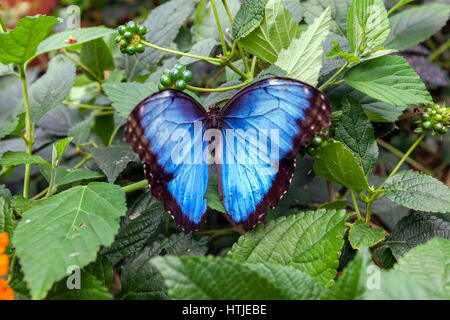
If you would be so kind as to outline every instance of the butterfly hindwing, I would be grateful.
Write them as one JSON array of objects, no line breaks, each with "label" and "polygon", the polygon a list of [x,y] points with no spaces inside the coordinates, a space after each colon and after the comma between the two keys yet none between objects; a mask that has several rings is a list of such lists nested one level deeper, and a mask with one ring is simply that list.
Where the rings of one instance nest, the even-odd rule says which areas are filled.
[{"label": "butterfly hindwing", "polygon": [[181,92],[173,90],[165,90],[154,94],[144,100],[134,108],[128,119],[126,127],[126,140],[144,163],[144,171],[151,188],[152,193],[158,200],[163,201],[165,210],[171,214],[177,224],[186,232],[198,229],[206,209],[206,202],[204,198],[208,182],[208,164],[202,160],[202,152],[205,147],[205,143],[202,139],[205,131],[205,121],[207,114],[203,107],[189,96]]},{"label": "butterfly hindwing", "polygon": [[[271,78],[257,82],[238,93],[223,107],[221,117],[222,123],[223,141],[222,158],[217,166],[220,178],[220,187],[225,207],[228,213],[236,223],[245,223],[249,228],[253,228],[256,224],[264,220],[269,207],[275,207],[288,188],[295,170],[295,159],[300,148],[311,141],[316,133],[329,124],[331,108],[327,98],[317,89],[299,81],[285,78]],[[256,139],[252,138],[251,130],[255,130],[258,134]],[[264,144],[266,138],[266,147],[260,147]]]}]

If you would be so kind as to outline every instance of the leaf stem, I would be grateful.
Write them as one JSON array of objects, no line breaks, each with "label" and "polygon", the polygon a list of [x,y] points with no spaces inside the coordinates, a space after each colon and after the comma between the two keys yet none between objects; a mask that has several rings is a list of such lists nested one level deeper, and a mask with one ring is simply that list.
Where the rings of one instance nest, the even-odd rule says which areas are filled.
[{"label": "leaf stem", "polygon": [[384,186],[387,181],[398,171],[401,166],[406,160],[413,151],[419,144],[424,138],[426,135],[426,133],[424,131],[415,142],[403,156],[396,166],[383,183],[378,189],[379,190],[381,190]]},{"label": "leaf stem", "polygon": [[[25,113],[25,119],[26,141],[26,152],[31,155],[32,153],[32,148],[34,141],[34,135],[32,127],[31,118],[31,112],[28,93],[26,78],[26,64],[22,64],[18,65],[22,87]],[[31,168],[31,164],[26,164],[25,167],[24,184],[23,195],[24,199],[29,197],[29,187]]]},{"label": "leaf stem", "polygon": [[350,191],[351,196],[355,211],[359,220],[363,220],[362,219],[359,209],[357,201],[353,191],[350,188],[349,192]]},{"label": "leaf stem", "polygon": [[52,195],[54,188],[55,181],[56,175],[56,167],[52,165],[51,172],[50,180],[45,197],[46,198],[47,198]]},{"label": "leaf stem", "polygon": [[237,89],[241,88],[249,84],[251,82],[247,80],[240,84],[234,86],[218,88],[206,88],[196,87],[188,85],[186,87],[187,89],[200,92],[222,92]]},{"label": "leaf stem", "polygon": [[227,56],[228,54],[224,37],[217,10],[214,0],[210,0],[211,4],[214,15],[218,29],[221,41],[223,53],[224,56]]},{"label": "leaf stem", "polygon": [[443,53],[448,49],[450,48],[450,39],[449,39],[431,54],[428,58],[428,60],[433,61],[435,60]]},{"label": "leaf stem", "polygon": [[371,209],[373,202],[374,201],[370,201],[366,203],[366,210],[365,217],[367,226],[368,225],[370,225],[371,213]]},{"label": "leaf stem", "polygon": [[95,110],[113,110],[114,108],[110,106],[91,105],[87,104],[79,104],[73,103],[69,101],[66,100],[61,103],[70,107],[79,108],[81,108]]},{"label": "leaf stem", "polygon": [[218,66],[222,65],[223,61],[222,59],[216,58],[197,55],[182,52],[158,46],[149,42],[140,39],[140,43],[152,48],[158,50],[177,55],[185,56],[190,57],[196,59],[202,60],[211,64]]},{"label": "leaf stem", "polygon": [[72,55],[68,53],[66,49],[62,49],[61,52],[69,59],[79,67],[82,69],[97,81],[97,82],[102,83],[103,80],[97,76],[94,72],[80,61],[77,59]]},{"label": "leaf stem", "polygon": [[233,18],[231,14],[231,12],[229,8],[226,0],[222,0],[223,5],[225,9],[231,24],[233,24]]},{"label": "leaf stem", "polygon": [[390,15],[398,9],[408,3],[413,1],[415,0],[400,0],[397,4],[388,11],[388,16]]},{"label": "leaf stem", "polygon": [[247,74],[242,71],[235,65],[229,61],[227,59],[226,64],[227,66],[235,72],[239,74],[243,79],[248,79],[252,78],[252,75]]},{"label": "leaf stem", "polygon": [[350,66],[350,62],[346,62],[346,64],[339,69],[334,75],[318,88],[322,91],[326,89],[328,87],[332,85],[336,84],[336,82],[343,72],[345,72],[349,67]]},{"label": "leaf stem", "polygon": [[11,259],[10,267],[9,268],[8,279],[8,283],[11,283],[12,279],[13,281],[14,275],[15,267],[17,259],[17,256],[14,252]]},{"label": "leaf stem", "polygon": [[[404,154],[404,153],[385,141],[381,139],[376,139],[377,143],[381,146],[389,151],[395,155],[399,158],[403,158]],[[430,170],[426,168],[421,164],[413,159],[409,157],[405,157],[405,162],[406,162],[417,169],[422,171],[430,175],[434,175],[433,174]]]},{"label": "leaf stem", "polygon": [[145,179],[138,182],[131,184],[127,186],[122,187],[122,190],[126,193],[137,190],[142,189],[148,187],[148,183],[146,179]]}]

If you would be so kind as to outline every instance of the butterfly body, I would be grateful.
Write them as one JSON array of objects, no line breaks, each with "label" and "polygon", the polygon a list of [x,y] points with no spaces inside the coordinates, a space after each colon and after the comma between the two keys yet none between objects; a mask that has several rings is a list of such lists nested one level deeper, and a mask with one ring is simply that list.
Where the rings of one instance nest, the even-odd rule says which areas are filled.
[{"label": "butterfly body", "polygon": [[236,94],[223,108],[213,105],[207,111],[191,97],[181,92],[169,89],[153,94],[137,105],[128,118],[126,129],[126,139],[144,163],[144,170],[154,196],[163,202],[166,209],[186,232],[198,229],[206,211],[205,195],[208,181],[208,160],[212,151],[208,148],[214,143],[214,160],[217,170],[219,193],[227,212],[236,223],[245,223],[250,229],[264,220],[268,209],[275,207],[288,188],[295,170],[295,159],[300,148],[311,141],[316,133],[329,124],[330,105],[326,97],[317,89],[296,80],[284,78],[272,78],[257,82]]}]

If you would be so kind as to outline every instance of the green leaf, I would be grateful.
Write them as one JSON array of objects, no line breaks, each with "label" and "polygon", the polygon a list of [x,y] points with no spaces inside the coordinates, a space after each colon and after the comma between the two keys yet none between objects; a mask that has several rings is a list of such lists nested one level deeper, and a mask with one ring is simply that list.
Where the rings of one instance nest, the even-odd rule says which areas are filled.
[{"label": "green leaf", "polygon": [[71,283],[71,279],[64,279],[57,283],[53,289],[49,293],[46,299],[51,300],[112,300],[112,295],[108,291],[108,290],[101,282],[101,281],[94,276],[86,272],[80,272],[80,289],[68,289],[67,282]]},{"label": "green leaf", "polygon": [[89,185],[73,187],[50,198],[42,201],[36,206],[28,210],[16,229],[12,241],[20,261],[29,288],[33,299],[43,298],[52,284],[66,276],[67,268],[74,265],[82,267],[95,260],[98,251],[101,245],[108,246],[113,242],[114,236],[119,228],[119,219],[126,211],[125,194],[119,186],[105,183],[90,183]]},{"label": "green leaf", "polygon": [[104,79],[104,72],[107,70],[114,70],[114,62],[109,48],[104,41],[100,38],[93,40],[88,42],[83,45],[81,52],[80,60],[84,65],[90,69],[96,77],[92,77],[89,73],[86,73],[87,77],[94,81],[100,79]]},{"label": "green leaf", "polygon": [[52,59],[51,58],[47,71],[44,75],[31,85],[30,90],[30,97],[31,119],[33,122],[37,122],[43,115],[60,104],[69,94],[75,80],[76,69],[74,64],[64,56],[57,56]]},{"label": "green leaf", "polygon": [[371,227],[362,221],[358,219],[352,226],[350,230],[348,238],[351,245],[354,249],[359,249],[362,247],[369,247],[374,245],[381,241],[385,238],[385,233],[383,228]]},{"label": "green leaf", "polygon": [[[145,37],[147,41],[158,46],[167,48],[171,47],[173,42],[177,36],[180,28],[195,9],[196,1],[174,0],[170,0],[152,9],[143,25],[147,28],[148,32]],[[122,64],[126,72],[128,81],[132,81],[146,71],[151,71],[159,62],[165,53],[162,51],[146,47],[144,53],[132,56],[122,55]]]},{"label": "green leaf", "polygon": [[[57,167],[55,173],[55,186],[61,186],[66,185],[85,180],[87,180],[103,178],[104,176],[102,173],[85,169],[71,169],[63,167]],[[47,166],[41,166],[41,172],[44,177],[48,182],[50,181],[51,169]]]},{"label": "green leaf", "polygon": [[[218,43],[215,39],[206,38],[199,41],[199,42],[195,43],[191,49],[188,53],[190,54],[204,56],[210,56],[211,53],[214,48]],[[198,61],[198,59],[193,58],[185,56],[182,56],[179,60],[178,62],[185,65]]]},{"label": "green leaf", "polygon": [[450,214],[430,214],[412,213],[399,221],[386,240],[394,256],[398,259],[411,249],[426,242],[431,239],[437,237],[450,240]]},{"label": "green leaf", "polygon": [[333,42],[332,40],[333,47],[326,55],[327,58],[331,58],[339,56],[343,58],[347,61],[353,63],[357,63],[361,60],[358,57],[353,54],[348,53],[344,51],[338,41],[334,40]]},{"label": "green leaf", "polygon": [[[103,27],[87,27],[89,28],[72,29],[57,33],[49,37],[45,40],[41,42],[37,49],[36,56],[50,51],[57,50],[64,48],[74,47],[79,45],[90,41],[108,36],[116,32],[115,30]],[[72,44],[67,41],[71,35],[78,40]]]},{"label": "green leaf", "polygon": [[23,64],[34,56],[40,42],[44,40],[47,36],[48,32],[53,25],[59,22],[58,18],[47,16],[38,15],[31,17],[26,17],[20,20],[16,27],[12,30],[6,33],[0,33],[0,63],[5,64],[15,63],[16,64]]},{"label": "green leaf", "polygon": [[67,147],[73,139],[72,137],[68,137],[61,140],[54,144],[53,143],[52,156],[52,165],[53,167],[57,167]]},{"label": "green leaf", "polygon": [[73,139],[74,143],[79,144],[85,143],[88,141],[92,126],[93,126],[95,118],[94,116],[89,116],[89,117],[77,123],[72,127],[69,129],[68,134],[73,137]]},{"label": "green leaf", "polygon": [[9,151],[5,153],[4,153],[1,159],[0,160],[0,165],[7,167],[12,166],[17,166],[23,164],[40,164],[48,166],[51,166],[48,162],[41,157],[36,155],[31,155],[25,152],[21,151],[13,152],[15,151]]},{"label": "green leaf", "polygon": [[93,158],[96,163],[105,174],[107,178],[110,183],[114,183],[117,178],[121,172],[125,169],[129,162],[138,161],[137,155],[133,152],[128,144],[124,145],[114,145],[106,147],[92,147],[87,149],[93,156]]},{"label": "green leaf", "polygon": [[339,261],[340,251],[344,243],[343,238],[345,230],[344,224],[346,217],[345,210],[318,210],[305,212],[285,217],[281,217],[266,224],[260,225],[254,230],[241,237],[228,254],[228,258],[236,262],[259,263],[273,263],[290,266],[311,276],[328,286],[332,284],[335,277]]},{"label": "green leaf", "polygon": [[360,104],[355,99],[347,99],[343,112],[343,114],[335,131],[335,137],[344,143],[346,147],[352,151],[367,176],[375,165],[378,159],[378,147],[375,141],[374,129],[370,121],[364,112]]},{"label": "green leaf", "polygon": [[232,29],[232,34],[234,39],[237,40],[248,35],[260,25],[263,18],[264,8],[267,0],[244,0],[241,6],[234,19]]},{"label": "green leaf", "polygon": [[372,263],[371,256],[368,249],[364,248],[365,249],[359,250],[353,261],[351,261],[337,280],[334,286],[332,286],[325,296],[321,299],[330,300],[360,300],[367,288],[367,280],[369,276],[370,266],[376,267]]},{"label": "green leaf", "polygon": [[384,56],[365,62],[351,69],[344,75],[344,82],[356,89],[361,91],[374,98],[388,103],[394,106],[408,106],[412,104],[428,104],[433,103],[432,99],[424,84],[420,78],[403,57],[397,56]]},{"label": "green leaf", "polygon": [[327,7],[331,8],[332,21],[331,26],[331,30],[341,36],[346,37],[346,25],[349,7],[350,7],[352,0],[307,0],[302,2],[303,8],[305,12],[304,15],[304,19],[307,24],[312,24],[315,19],[320,16]]},{"label": "green leaf", "polygon": [[382,0],[354,0],[351,5],[348,12],[347,29],[348,42],[353,53],[359,57],[363,57],[369,55],[378,48],[383,45],[388,36],[390,31],[387,11]]},{"label": "green leaf", "polygon": [[142,197],[137,200],[137,202],[145,204],[145,209],[141,214],[135,207],[140,205],[136,202],[130,209],[124,224],[116,236],[112,245],[102,251],[102,254],[106,256],[111,262],[115,264],[121,259],[143,248],[145,244],[158,229],[167,216],[164,211],[162,204],[154,199],[149,193],[145,193]]},{"label": "green leaf", "polygon": [[152,82],[143,83],[131,82],[126,83],[107,83],[103,84],[103,88],[105,92],[108,97],[112,102],[112,106],[117,110],[118,114],[126,118],[135,106],[144,99],[153,93],[158,91],[157,85]]},{"label": "green leaf", "polygon": [[113,282],[114,278],[114,267],[107,258],[101,255],[98,255],[97,259],[84,268],[83,270],[97,278],[105,288],[109,288]]},{"label": "green leaf", "polygon": [[436,238],[429,241],[425,244],[412,249],[399,260],[398,264],[394,266],[394,270],[381,273],[380,288],[366,291],[365,299],[372,299],[395,300],[401,299],[414,300],[446,300],[450,299],[450,289],[448,286],[448,270],[450,266],[450,241],[446,239],[440,239]]},{"label": "green leaf", "polygon": [[345,147],[343,143],[339,142],[333,142],[323,147],[319,148],[314,164],[313,169],[317,176],[340,184],[359,193],[369,188],[366,177],[362,168],[358,163],[358,161],[350,150]]},{"label": "green leaf", "polygon": [[[123,287],[122,290],[122,299],[167,299],[168,297],[166,288],[161,275],[156,267],[151,263],[151,259],[161,254],[182,255],[202,255],[206,253],[207,249],[207,237],[202,237],[197,240],[190,234],[179,233],[162,240],[154,242],[151,246],[145,248],[140,252],[133,256],[124,263],[122,267],[121,279]],[[187,297],[182,298],[187,300]]]},{"label": "green leaf", "polygon": [[219,212],[226,213],[225,207],[220,199],[220,197],[218,189],[218,185],[217,176],[214,175],[209,177],[208,185],[205,197],[207,201],[207,206],[210,208]]},{"label": "green leaf", "polygon": [[314,86],[317,85],[319,75],[322,64],[323,48],[323,44],[329,32],[331,17],[331,12],[329,7],[314,22],[308,29],[301,34],[300,38],[293,40],[287,49],[282,49],[275,64],[277,66],[287,72],[286,76],[300,80]]},{"label": "green leaf", "polygon": [[0,139],[1,139],[8,135],[13,134],[21,134],[21,132],[25,126],[25,114],[26,113],[22,112],[17,115],[12,117],[13,118],[8,120],[4,119],[7,121],[0,129]]},{"label": "green leaf", "polygon": [[243,264],[217,257],[210,256],[206,257],[180,257],[167,256],[153,258],[151,261],[163,275],[171,299],[210,299],[214,300],[218,299],[251,300],[273,299],[277,300],[292,299],[317,299],[323,292],[323,287],[311,278],[292,267],[272,264]]},{"label": "green leaf", "polygon": [[426,40],[436,33],[443,27],[444,27],[449,18],[450,12],[450,6],[447,4],[435,4],[431,5],[423,5],[413,8],[404,10],[390,18],[391,31],[384,45],[389,48],[400,50],[408,49]]},{"label": "green leaf", "polygon": [[450,189],[440,181],[426,174],[408,170],[399,172],[389,179],[386,183],[384,187],[385,196],[396,203],[411,209],[428,212],[440,212],[445,213],[450,212]]},{"label": "green leaf", "polygon": [[255,27],[251,32],[246,35],[241,37],[239,41],[247,51],[271,63],[276,63],[279,54],[282,49],[287,49],[292,41],[300,36],[301,32],[300,28],[297,23],[293,20],[291,13],[284,7],[282,1],[276,0],[269,0],[266,5],[264,11],[264,18],[259,26]]},{"label": "green leaf", "polygon": [[17,224],[17,222],[14,216],[13,210],[11,209],[7,200],[5,197],[1,196],[0,199],[0,233],[6,232],[11,235]]}]

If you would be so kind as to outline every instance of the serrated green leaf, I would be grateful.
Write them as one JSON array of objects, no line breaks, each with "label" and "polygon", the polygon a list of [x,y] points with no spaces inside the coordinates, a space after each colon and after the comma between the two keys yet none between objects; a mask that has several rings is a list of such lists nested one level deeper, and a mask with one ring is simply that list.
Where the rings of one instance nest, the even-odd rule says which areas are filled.
[{"label": "serrated green leaf", "polygon": [[251,53],[271,63],[275,63],[277,61],[278,55],[282,49],[287,49],[292,41],[300,36],[301,32],[300,28],[297,23],[293,20],[291,13],[284,7],[282,1],[276,0],[269,0],[264,8],[264,18],[261,23],[245,36],[240,37],[240,43]]},{"label": "serrated green leaf", "polygon": [[437,237],[450,240],[450,214],[430,214],[412,213],[399,221],[386,240],[394,256],[398,259],[411,249],[418,245],[422,244],[433,238]]},{"label": "serrated green leaf", "polygon": [[86,272],[80,272],[80,289],[68,289],[67,284],[67,280],[66,278],[57,283],[53,289],[49,293],[46,299],[51,300],[112,300],[112,295],[108,291],[108,290],[102,283],[102,282],[93,275]]},{"label": "serrated green leaf", "polygon": [[47,36],[48,32],[53,25],[59,22],[57,18],[49,16],[37,15],[32,17],[29,16],[21,19],[15,28],[9,32],[0,34],[0,63],[5,64],[15,63],[16,64],[22,64],[26,62],[34,56],[40,42],[44,40]]},{"label": "serrated green leaf", "polygon": [[346,83],[354,88],[363,92],[372,97],[390,104],[394,106],[408,106],[412,104],[429,104],[433,103],[432,99],[423,82],[403,57],[395,56],[383,56],[378,58],[365,62],[351,69],[345,74],[344,79]]},{"label": "serrated green leaf", "polygon": [[243,264],[217,257],[180,257],[167,256],[153,258],[151,261],[163,275],[171,299],[231,299],[244,300],[281,299],[318,299],[325,288],[313,279],[292,267],[268,263],[262,264]]},{"label": "serrated green leaf", "polygon": [[382,0],[354,0],[350,6],[348,13],[347,26],[347,35],[350,47],[353,53],[359,57],[363,57],[369,55],[378,48],[383,45],[388,36],[390,31],[388,15],[386,9]]},{"label": "serrated green leaf", "polygon": [[12,117],[12,119],[7,120],[6,124],[0,128],[0,139],[1,139],[8,135],[15,134],[20,134],[22,130],[25,126],[25,114],[26,113],[22,112],[17,115]]},{"label": "serrated green leaf", "polygon": [[244,0],[239,10],[234,18],[232,29],[232,34],[234,39],[237,40],[248,35],[260,25],[263,18],[264,10],[267,0]]},{"label": "serrated green leaf", "polygon": [[331,11],[328,7],[314,22],[308,29],[301,34],[300,38],[293,40],[287,49],[282,49],[275,64],[277,66],[287,72],[286,76],[300,80],[314,86],[317,85],[319,75],[322,63],[323,49],[323,44],[329,32],[331,17]]},{"label": "serrated green leaf", "polygon": [[346,36],[346,25],[348,13],[349,8],[353,0],[307,0],[302,2],[304,13],[304,19],[307,24],[312,24],[314,20],[321,15],[324,10],[328,7],[330,7],[332,16],[331,30],[341,36]]},{"label": "serrated green leaf", "polygon": [[450,12],[450,5],[446,4],[433,4],[431,5],[421,5],[417,7],[404,10],[390,18],[391,31],[384,45],[388,48],[402,50],[407,49],[421,43],[439,31],[445,25],[449,18]]},{"label": "serrated green leaf", "polygon": [[37,122],[43,115],[60,104],[69,94],[75,80],[76,69],[74,64],[64,56],[61,55],[51,59],[47,71],[44,75],[31,85],[30,90],[30,97],[31,119],[33,122]]},{"label": "serrated green leaf", "polygon": [[[79,45],[90,41],[108,36],[116,32],[116,30],[103,27],[87,27],[89,28],[72,29],[63,31],[55,34],[49,37],[45,40],[41,42],[37,49],[36,56],[50,51],[57,50],[64,48],[79,46]],[[70,36],[77,39],[75,43],[70,43],[67,41]]]},{"label": "serrated green leaf", "polygon": [[66,149],[70,143],[73,139],[72,137],[68,137],[58,141],[57,143],[53,144],[52,155],[52,165],[53,167],[57,167]]},{"label": "serrated green leaf", "polygon": [[107,178],[110,183],[114,183],[117,178],[121,172],[125,169],[129,162],[138,161],[137,155],[133,152],[128,144],[124,145],[114,145],[106,147],[92,147],[88,149],[93,156],[93,158],[96,163],[105,174]]},{"label": "serrated green leaf", "polygon": [[91,129],[94,123],[95,118],[94,116],[90,116],[84,120],[79,122],[69,129],[68,134],[74,138],[74,140],[73,138],[74,143],[79,144],[86,143],[88,140],[89,136],[91,132]]},{"label": "serrated green leaf", "polygon": [[343,112],[343,114],[335,131],[335,138],[344,143],[347,148],[351,150],[356,157],[360,165],[363,169],[366,175],[369,174],[372,169],[375,165],[378,159],[378,147],[375,138],[373,126],[360,105],[355,99],[347,99]]},{"label": "serrated green leaf", "polygon": [[[76,182],[82,181],[83,180],[87,180],[96,179],[104,177],[102,173],[85,169],[73,169],[62,167],[58,167],[55,172],[55,186],[62,186]],[[47,166],[41,166],[41,172],[44,177],[48,182],[50,181],[51,169]]]},{"label": "serrated green leaf", "polygon": [[86,186],[73,187],[50,198],[42,201],[36,206],[26,211],[24,217],[16,228],[12,241],[20,260],[27,284],[34,299],[43,298],[52,284],[65,276],[68,267],[75,265],[81,268],[94,260],[101,245],[107,246],[111,244],[119,227],[119,219],[126,211],[125,194],[119,186],[105,183],[92,183]]},{"label": "serrated green leaf", "polygon": [[102,252],[111,262],[115,264],[121,259],[143,248],[146,243],[156,231],[167,216],[164,211],[162,204],[152,197],[149,193],[146,193],[136,201],[145,204],[145,209],[141,214],[135,207],[140,205],[136,203],[130,209],[127,215],[124,225],[122,226],[113,243],[110,247],[104,249]]},{"label": "serrated green leaf", "polygon": [[367,279],[370,275],[370,265],[374,266],[372,263],[371,256],[367,248],[358,251],[355,257],[344,270],[342,274],[337,280],[334,286],[331,287],[327,294],[322,297],[322,299],[329,300],[360,300],[367,288]]},{"label": "serrated green leaf", "polygon": [[285,217],[281,217],[266,224],[260,225],[253,231],[241,237],[228,254],[228,258],[236,262],[259,263],[276,263],[282,265],[288,265],[315,278],[327,286],[331,285],[335,276],[343,240],[345,229],[344,223],[346,218],[345,210],[318,210],[305,212]]},{"label": "serrated green leaf", "polygon": [[4,153],[2,157],[1,159],[0,157],[0,165],[7,167],[12,166],[17,166],[23,164],[40,164],[48,166],[51,166],[48,162],[41,157],[36,155],[31,155],[25,152],[21,151],[13,152],[15,151],[9,151],[5,153]]},{"label": "serrated green leaf", "polygon": [[362,221],[358,220],[351,226],[348,238],[351,245],[354,249],[359,249],[362,247],[369,247],[374,245],[381,241],[385,238],[385,233],[383,228],[371,227]]},{"label": "serrated green leaf", "polygon": [[6,232],[10,235],[11,235],[17,224],[13,211],[9,205],[8,201],[7,201],[6,197],[0,196],[0,233]]},{"label": "serrated green leaf", "polygon": [[[161,254],[182,255],[188,256],[193,255],[202,255],[206,253],[207,249],[207,241],[206,237],[202,237],[197,240],[190,234],[179,233],[162,240],[154,242],[151,246],[145,248],[140,252],[128,259],[122,267],[121,281],[123,285],[122,294],[122,299],[168,299],[167,290],[161,275],[156,267],[151,263],[151,259]],[[187,297],[182,298],[187,300]]]},{"label": "serrated green leaf", "polygon": [[104,287],[108,289],[113,282],[114,278],[114,267],[107,258],[101,255],[98,255],[97,259],[93,262],[87,266],[83,268],[84,271],[92,275],[98,279]]},{"label": "serrated green leaf", "polygon": [[[206,38],[201,40],[193,45],[193,47],[189,50],[189,54],[204,56],[210,56],[211,53],[214,48],[218,43],[215,39]],[[198,61],[198,59],[193,58],[185,56],[182,56],[179,60],[178,62],[185,65]]]},{"label": "serrated green leaf", "polygon": [[157,85],[152,82],[143,83],[131,82],[126,83],[107,83],[103,84],[103,88],[108,98],[112,101],[112,105],[117,111],[123,117],[127,118],[129,114],[135,106],[145,98],[154,93],[158,91]]},{"label": "serrated green leaf", "polygon": [[358,161],[350,150],[345,147],[343,143],[339,142],[334,142],[332,143],[320,148],[316,156],[313,169],[316,174],[320,177],[340,184],[354,191],[359,192],[366,190],[369,188],[366,177],[362,168],[359,164]]},{"label": "serrated green leaf", "polygon": [[399,172],[389,179],[384,186],[385,191],[385,196],[396,203],[411,209],[428,212],[438,212],[445,213],[450,212],[450,189],[440,181],[428,175],[421,173],[407,170]]},{"label": "serrated green leaf", "polygon": [[92,40],[84,44],[81,51],[80,60],[95,76],[95,79],[90,73],[86,73],[87,77],[93,80],[104,79],[104,72],[107,70],[114,70],[114,63],[111,51],[104,41],[100,38]]}]

